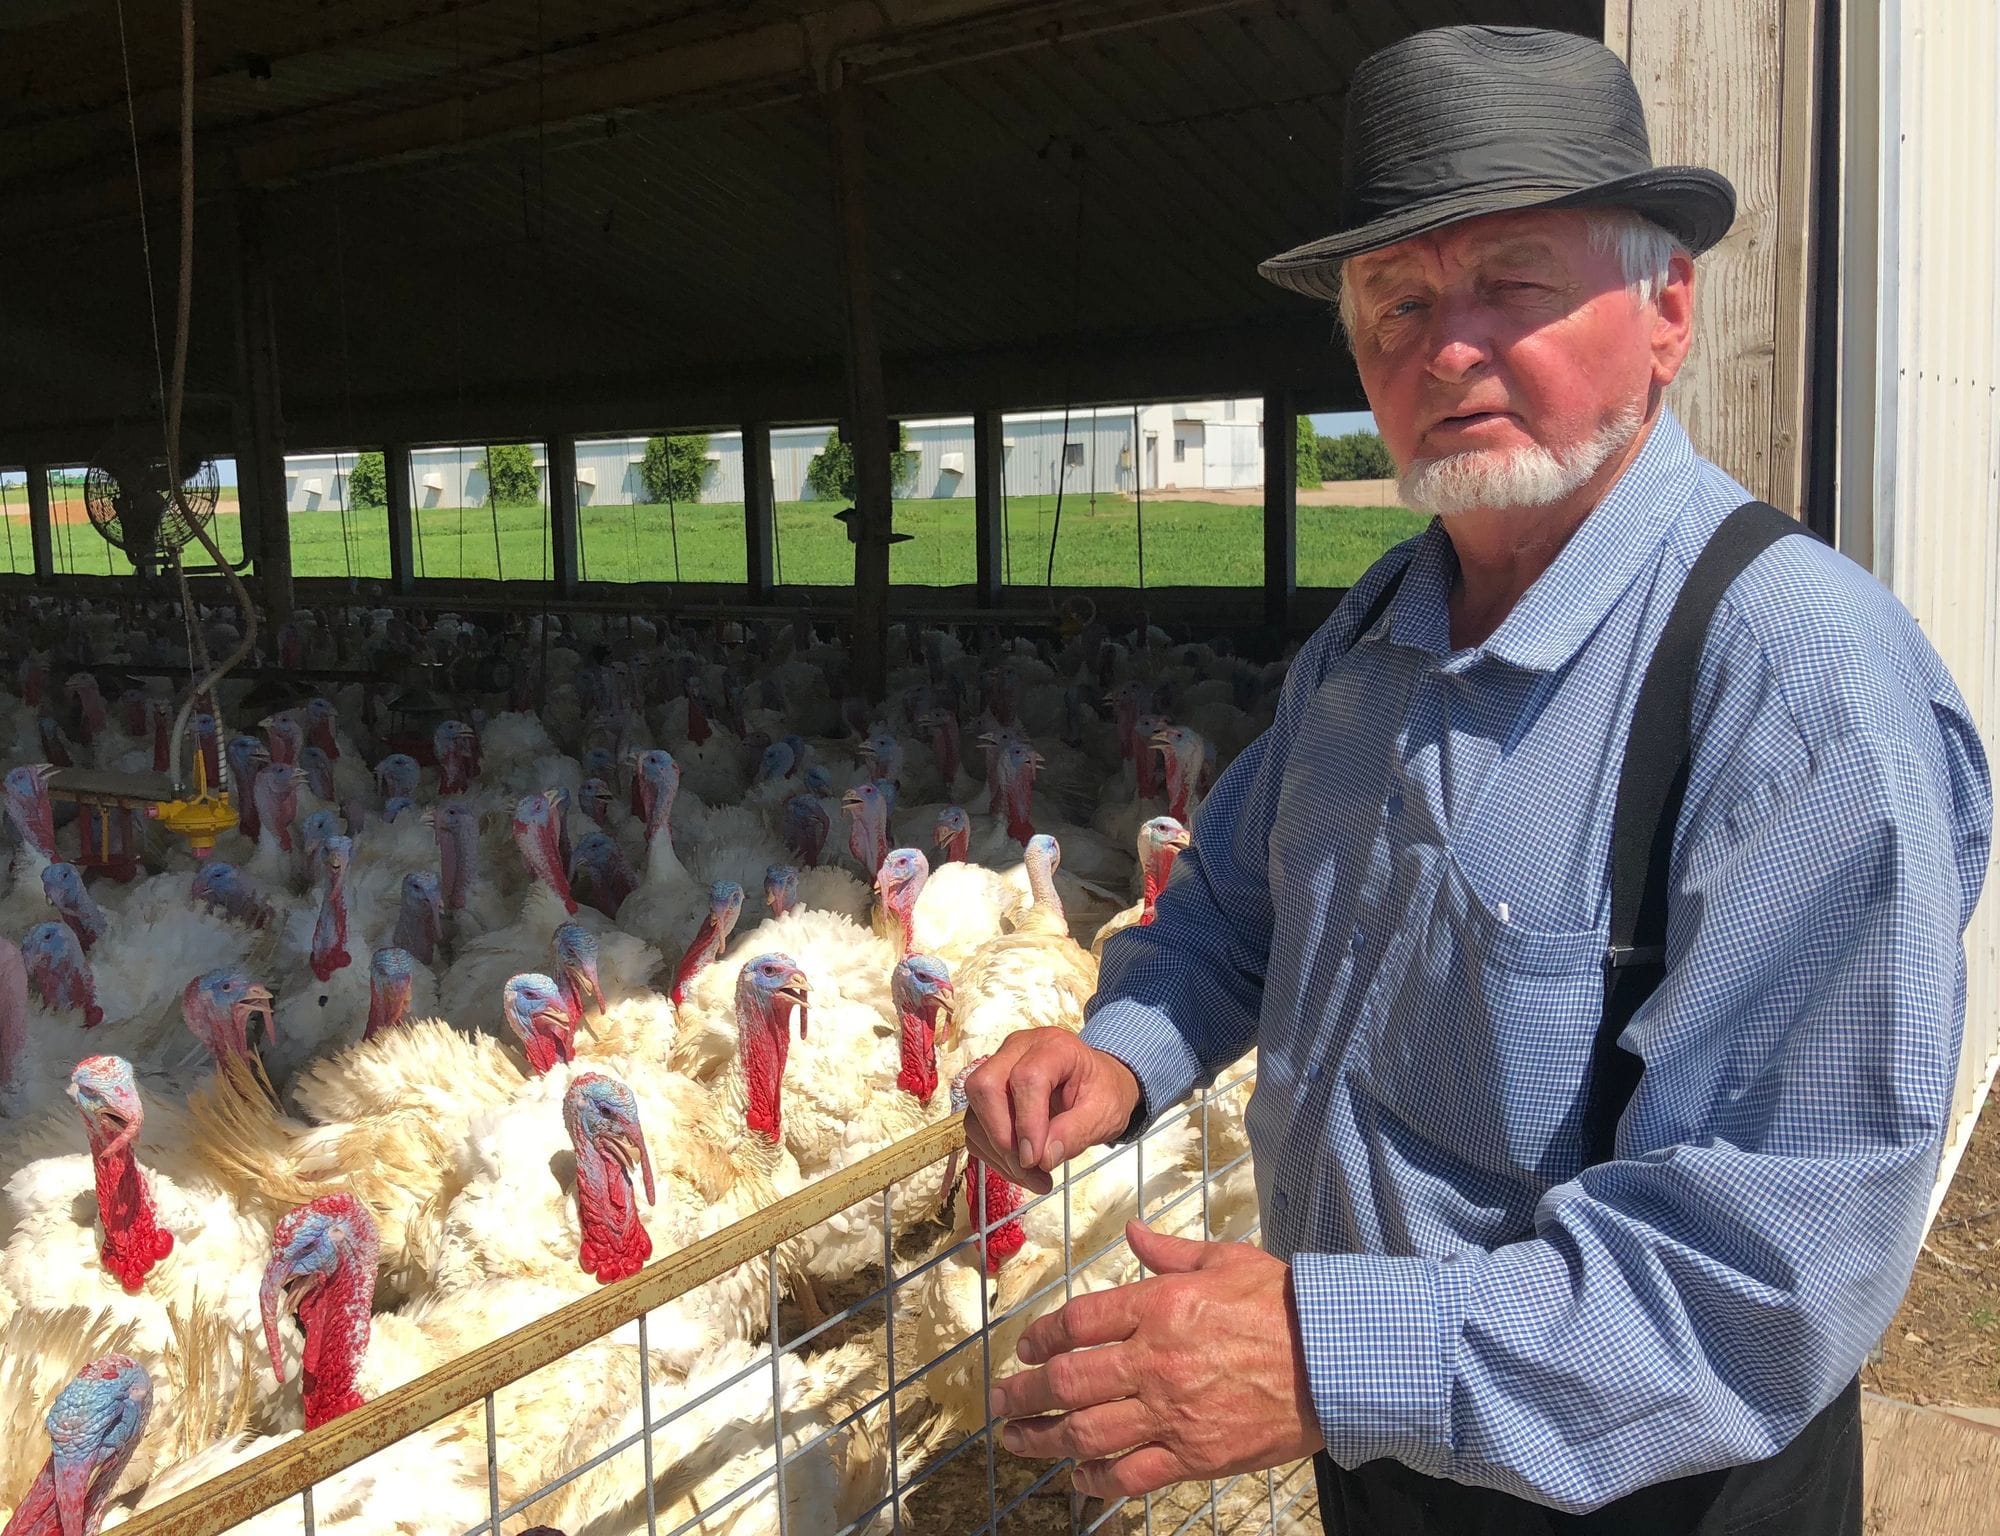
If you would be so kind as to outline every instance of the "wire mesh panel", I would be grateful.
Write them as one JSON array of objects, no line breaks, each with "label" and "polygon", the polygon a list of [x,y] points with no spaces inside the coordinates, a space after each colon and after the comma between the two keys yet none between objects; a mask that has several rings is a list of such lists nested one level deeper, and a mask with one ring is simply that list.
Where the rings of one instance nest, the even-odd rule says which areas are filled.
[{"label": "wire mesh panel", "polygon": [[392,1530],[515,1536],[536,1529],[591,1536],[831,1536],[892,1531],[993,1536],[1317,1531],[1310,1465],[1171,1488],[1142,1499],[1102,1504],[1073,1494],[1067,1465],[1021,1459],[1002,1449],[986,1408],[988,1384],[1012,1371],[1021,1332],[1072,1297],[1140,1278],[1123,1230],[1133,1217],[1179,1237],[1256,1241],[1259,1216],[1242,1116],[1254,1081],[1254,1061],[1162,1120],[1134,1145],[1092,1151],[1066,1164],[1051,1193],[1034,1199],[964,1159],[962,1121],[945,1119],[589,1295],[476,1347],[305,1435],[226,1443],[148,1485],[149,1510],[106,1521],[149,1536]]}]

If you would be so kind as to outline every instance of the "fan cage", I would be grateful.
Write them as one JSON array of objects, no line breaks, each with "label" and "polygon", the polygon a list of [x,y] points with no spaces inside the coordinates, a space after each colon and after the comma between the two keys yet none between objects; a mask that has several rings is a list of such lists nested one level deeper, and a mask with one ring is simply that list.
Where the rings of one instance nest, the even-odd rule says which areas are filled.
[{"label": "fan cage", "polygon": [[[119,470],[102,461],[89,465],[84,489],[85,511],[99,534],[134,561],[167,557],[194,541],[197,528],[212,521],[221,486],[215,460],[204,456],[182,477],[180,497],[169,494],[164,460],[132,458]],[[154,523],[150,538],[145,525]]]}]

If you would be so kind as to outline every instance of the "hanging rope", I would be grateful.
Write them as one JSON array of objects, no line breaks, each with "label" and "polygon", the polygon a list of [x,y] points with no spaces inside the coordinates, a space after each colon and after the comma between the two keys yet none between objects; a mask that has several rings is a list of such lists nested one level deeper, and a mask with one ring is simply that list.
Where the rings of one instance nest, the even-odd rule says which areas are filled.
[{"label": "hanging rope", "polygon": [[1051,529],[1045,586],[1050,592],[1052,605],[1053,571],[1060,532],[1067,463],[1067,448],[1074,390],[1074,373],[1080,317],[1080,287],[1084,248],[1083,242],[1085,208],[1084,149],[1079,140],[1073,147],[1073,158],[1076,164],[1076,210],[1074,226],[1069,341],[1065,370],[1062,448],[1059,458],[1053,525]]},{"label": "hanging rope", "polygon": [[5,522],[10,571],[18,571],[17,558],[15,550],[11,509],[6,492],[6,481],[0,477],[0,519]]},{"label": "hanging rope", "polygon": [[[170,387],[163,384],[164,443],[170,491],[196,537],[231,585],[245,616],[244,631],[234,652],[189,691],[170,732],[169,776],[173,785],[179,786],[180,747],[189,717],[199,699],[212,696],[216,682],[253,650],[258,630],[258,615],[240,575],[225,560],[203,522],[194,517],[186,501],[178,457],[192,301],[193,223],[195,203],[193,137],[194,70],[194,0],[181,0],[180,137],[180,237],[174,360]],[[127,87],[128,118],[137,180],[140,159],[121,0],[119,4],[121,56]],[[150,293],[152,262],[142,182],[138,187],[141,213],[140,229]],[[183,575],[183,612],[186,625],[195,622]],[[156,321],[154,331],[156,369],[160,369],[161,350]]]},{"label": "hanging rope", "polygon": [[1137,542],[1138,588],[1143,591],[1145,587],[1145,563],[1143,509],[1143,445],[1139,409],[1136,405],[1133,410],[1133,442],[1134,489]]},{"label": "hanging rope", "polygon": [[502,557],[497,494],[497,485],[492,474],[491,445],[485,449],[486,457],[489,518],[495,557],[495,579],[501,579],[505,573]]},{"label": "hanging rope", "polygon": [[337,499],[341,530],[341,541],[349,590],[353,590],[355,577],[347,503],[348,471],[340,454],[337,450],[334,456]]},{"label": "hanging rope", "polygon": [[671,449],[672,439],[668,438],[667,486],[674,573],[674,580],[677,585],[682,581],[681,557],[678,536],[677,507],[673,484],[673,465]]},{"label": "hanging rope", "polygon": [[[352,369],[344,258],[344,227],[339,182],[335,181],[333,188],[333,225],[335,233],[336,297],[341,349],[341,380],[345,436],[351,442],[355,440],[352,386]],[[341,504],[343,548],[346,552],[346,569],[351,591],[354,583],[353,557],[349,544],[350,535],[347,515],[346,488],[343,481]],[[339,470],[339,456],[336,452],[336,469]]]}]

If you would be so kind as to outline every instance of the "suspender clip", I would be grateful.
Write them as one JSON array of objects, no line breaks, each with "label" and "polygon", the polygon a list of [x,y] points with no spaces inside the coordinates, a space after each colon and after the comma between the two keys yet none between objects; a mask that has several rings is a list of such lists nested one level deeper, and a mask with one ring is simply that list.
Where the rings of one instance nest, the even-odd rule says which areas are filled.
[{"label": "suspender clip", "polygon": [[1607,948],[1605,956],[1606,968],[1614,971],[1643,966],[1665,966],[1665,945],[1642,945],[1634,946],[1612,945]]}]

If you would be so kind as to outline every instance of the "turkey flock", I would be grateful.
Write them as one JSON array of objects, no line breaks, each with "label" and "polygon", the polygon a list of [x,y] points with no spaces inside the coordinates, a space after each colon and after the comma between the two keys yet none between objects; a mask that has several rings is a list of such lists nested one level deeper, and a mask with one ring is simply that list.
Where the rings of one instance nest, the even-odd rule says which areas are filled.
[{"label": "turkey flock", "polygon": [[[695,626],[570,615],[478,622],[354,607],[302,615],[270,636],[261,686],[231,678],[179,716],[195,674],[179,614],[44,600],[7,623],[0,924],[0,1536],[79,1536],[114,1526],[962,1110],[964,1076],[1016,1028],[1080,1025],[1107,937],[1146,921],[1216,773],[1268,723],[1284,670],[1140,628],[1036,640],[911,627],[893,632],[886,703],[852,697],[847,654],[803,621]],[[985,1424],[985,1369],[1006,1370],[1022,1327],[1063,1298],[1066,1252],[1080,1256],[1072,1291],[1134,1278],[1121,1227],[1142,1208],[1175,1231],[1241,1236],[1255,1224],[1239,1086],[1131,1148],[1077,1158],[1041,1203],[977,1164],[875,1194],[777,1250],[774,1273],[808,1326],[897,1270],[893,1334],[833,1330],[771,1363],[771,1265],[761,1256],[601,1338],[495,1395],[491,1413],[502,1527],[614,1536],[649,1528],[773,1534],[808,1533],[889,1528],[890,1475]],[[488,1520],[487,1413],[475,1405],[316,1486],[316,1531],[456,1533]],[[51,797],[54,769],[154,772],[183,752],[229,792],[237,820],[204,858],[138,811]],[[555,1491],[549,1485],[683,1401],[699,1405]],[[296,1499],[234,1528],[247,1534],[304,1530]],[[269,677],[346,675],[267,708]],[[908,1377],[932,1406],[892,1423],[885,1393]],[[230,619],[204,611],[197,637],[217,656],[236,643]],[[790,1454],[780,1489],[768,1478],[779,1429]]]}]

